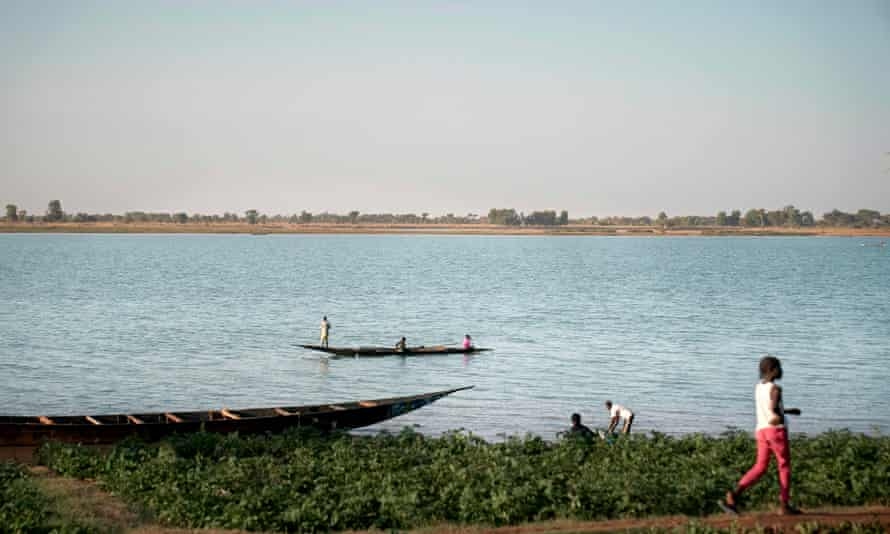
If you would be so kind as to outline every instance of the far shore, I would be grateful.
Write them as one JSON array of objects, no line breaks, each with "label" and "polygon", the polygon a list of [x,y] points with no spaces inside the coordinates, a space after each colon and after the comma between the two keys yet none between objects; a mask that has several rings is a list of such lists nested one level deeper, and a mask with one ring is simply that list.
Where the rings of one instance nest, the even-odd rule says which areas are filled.
[{"label": "far shore", "polygon": [[516,227],[482,223],[470,224],[381,224],[361,223],[357,224],[315,223],[294,224],[282,223],[251,224],[245,223],[157,223],[66,222],[62,223],[0,223],[0,233],[31,233],[164,234],[251,234],[255,235],[278,234],[403,234],[426,235],[496,235],[597,236],[820,236],[843,237],[890,237],[890,228],[810,227],[738,227],[716,226],[683,227],[570,225],[554,226],[532,226]]}]

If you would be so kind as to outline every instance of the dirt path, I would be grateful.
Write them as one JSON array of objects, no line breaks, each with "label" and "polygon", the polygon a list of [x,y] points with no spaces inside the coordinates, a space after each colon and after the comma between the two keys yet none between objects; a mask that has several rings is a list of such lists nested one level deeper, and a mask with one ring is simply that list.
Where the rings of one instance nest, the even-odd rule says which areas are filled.
[{"label": "dirt path", "polygon": [[40,490],[54,501],[54,506],[51,512],[65,522],[91,527],[101,532],[116,533],[171,534],[199,533],[204,534],[234,534],[242,531],[180,529],[163,527],[154,522],[148,514],[133,510],[119,499],[103,490],[93,481],[62,477],[43,466],[34,466],[29,469],[30,473]]},{"label": "dirt path", "polygon": [[755,529],[762,529],[775,532],[795,532],[797,525],[818,523],[821,527],[838,526],[847,523],[870,525],[878,523],[886,530],[890,530],[890,507],[866,507],[827,508],[810,511],[798,516],[783,516],[773,513],[757,513],[745,514],[735,517],[727,515],[716,515],[703,518],[696,518],[684,516],[670,516],[645,519],[626,519],[595,521],[579,521],[561,520],[498,528],[464,527],[445,527],[422,529],[423,534],[479,534],[483,533],[504,534],[586,533],[609,532],[620,532],[629,530],[672,529],[689,525],[690,523],[724,529],[736,528]]},{"label": "dirt path", "polygon": [[[566,520],[548,521],[500,528],[445,525],[418,529],[421,534],[523,534],[607,532],[657,528],[670,529],[686,526],[691,522],[718,528],[743,527],[753,529],[758,527],[773,531],[794,531],[797,525],[817,523],[821,526],[836,526],[848,523],[867,525],[878,523],[886,530],[890,530],[890,506],[844,507],[809,510],[801,516],[782,516],[772,513],[752,513],[739,516],[717,515],[704,518],[692,518],[684,516],[673,516],[644,519],[625,519],[587,522]],[[247,531],[210,529],[185,529],[165,527],[154,522],[149,513],[131,509],[119,499],[103,490],[93,481],[61,477],[44,467],[38,466],[29,469],[40,489],[55,502],[53,513],[64,520],[95,528],[102,532],[144,534],[246,534]]]}]

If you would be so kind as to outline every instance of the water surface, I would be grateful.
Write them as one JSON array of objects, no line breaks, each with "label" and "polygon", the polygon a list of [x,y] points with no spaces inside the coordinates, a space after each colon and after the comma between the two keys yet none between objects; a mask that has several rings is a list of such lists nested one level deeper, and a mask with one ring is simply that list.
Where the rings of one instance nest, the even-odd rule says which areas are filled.
[{"label": "water surface", "polygon": [[[859,246],[865,239],[774,237],[576,237],[281,235],[36,235],[0,234],[0,405],[5,414],[74,414],[303,404],[404,395],[466,385],[477,387],[377,427],[395,431],[408,424],[429,435],[461,427],[488,438],[532,432],[551,439],[577,410],[593,427],[607,424],[606,398],[629,406],[637,413],[636,428],[670,433],[719,432],[728,427],[751,428],[757,361],[764,352],[778,355],[785,364],[786,405],[802,407],[805,415],[793,422],[793,430],[812,432],[844,427],[864,432],[890,431],[890,249]],[[458,343],[466,332],[495,351],[476,356],[326,360],[295,346],[318,341],[318,322],[325,313],[332,322],[331,345],[393,344],[403,334],[411,344]]]}]

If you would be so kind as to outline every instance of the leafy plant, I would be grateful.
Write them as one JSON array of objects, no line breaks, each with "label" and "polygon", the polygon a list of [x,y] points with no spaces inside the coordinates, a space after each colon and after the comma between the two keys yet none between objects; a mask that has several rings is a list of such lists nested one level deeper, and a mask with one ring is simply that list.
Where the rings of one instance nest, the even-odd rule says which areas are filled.
[{"label": "leafy plant", "polygon": [[[515,437],[500,443],[489,443],[477,437],[456,432],[432,439],[407,429],[401,433],[366,437],[296,430],[279,435],[241,437],[199,433],[152,445],[132,441],[120,444],[105,456],[81,447],[49,444],[40,451],[40,460],[61,473],[98,479],[105,487],[133,503],[151,510],[159,520],[179,526],[291,531],[319,531],[357,529],[401,529],[446,522],[485,525],[503,525],[555,518],[590,519],[679,514],[697,516],[717,512],[716,502],[749,468],[755,456],[755,441],[746,433],[732,432],[717,436],[695,435],[672,437],[661,434],[620,438],[613,443],[570,440],[550,444],[537,436]],[[890,438],[833,432],[813,437],[800,436],[792,440],[793,498],[801,506],[890,504]],[[776,506],[779,486],[773,472],[744,495],[745,507]]]}]

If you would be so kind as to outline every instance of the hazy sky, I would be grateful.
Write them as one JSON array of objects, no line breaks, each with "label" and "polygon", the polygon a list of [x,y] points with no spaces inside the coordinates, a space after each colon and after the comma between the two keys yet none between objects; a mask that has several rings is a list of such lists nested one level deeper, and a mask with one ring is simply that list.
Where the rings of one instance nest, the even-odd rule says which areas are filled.
[{"label": "hazy sky", "polygon": [[0,201],[43,214],[50,199],[60,199],[68,212],[178,211],[216,213],[254,208],[269,214],[313,211],[484,213],[491,207],[569,210],[570,215],[712,214],[719,209],[795,206],[821,213],[832,208],[890,210],[890,0],[814,1],[475,2],[89,1],[0,0]]}]

